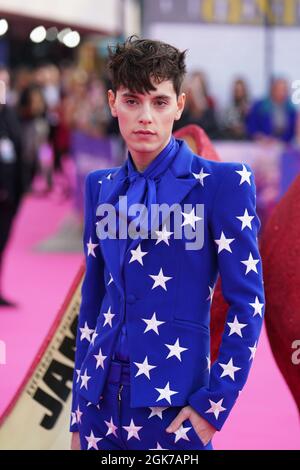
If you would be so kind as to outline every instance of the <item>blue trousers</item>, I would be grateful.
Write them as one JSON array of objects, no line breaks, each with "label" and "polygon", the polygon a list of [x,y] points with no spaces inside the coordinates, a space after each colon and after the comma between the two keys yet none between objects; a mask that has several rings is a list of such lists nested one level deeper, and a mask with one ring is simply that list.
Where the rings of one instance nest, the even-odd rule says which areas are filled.
[{"label": "blue trousers", "polygon": [[113,361],[111,365],[108,378],[102,395],[97,406],[87,402],[83,397],[79,396],[79,430],[81,449],[90,450],[157,450],[161,449],[174,450],[212,450],[211,441],[205,447],[188,419],[183,422],[179,433],[167,433],[166,429],[183,407],[152,407],[130,408],[130,374],[129,367],[118,361]]}]

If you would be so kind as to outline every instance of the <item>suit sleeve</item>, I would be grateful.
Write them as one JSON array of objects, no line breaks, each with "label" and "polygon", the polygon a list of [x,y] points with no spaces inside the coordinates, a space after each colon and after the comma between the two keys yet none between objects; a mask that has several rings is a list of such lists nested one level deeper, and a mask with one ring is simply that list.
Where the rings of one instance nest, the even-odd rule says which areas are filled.
[{"label": "suit sleeve", "polygon": [[[76,341],[75,364],[73,380],[70,432],[78,432],[78,426],[77,420],[80,419],[80,411],[78,408],[78,398],[76,390],[76,385],[80,378],[80,373],[81,365],[84,359],[91,341],[96,324],[102,300],[105,294],[104,271],[104,264],[99,244],[99,240],[96,233],[96,223],[95,218],[96,210],[96,206],[93,200],[91,186],[93,173],[91,173],[86,177],[85,188],[84,225],[83,240],[83,247],[85,255],[85,264],[86,268],[83,282],[81,290],[81,302],[79,314]],[[98,184],[98,178],[94,178],[95,184]]]},{"label": "suit sleeve", "polygon": [[222,180],[216,193],[210,218],[210,228],[216,250],[219,271],[221,278],[223,295],[229,306],[220,348],[218,358],[211,367],[209,385],[194,392],[189,398],[189,404],[205,419],[218,430],[222,428],[240,392],[246,383],[253,360],[262,326],[264,313],[264,294],[261,259],[258,246],[257,237],[260,227],[260,221],[256,213],[256,199],[254,178],[249,166],[228,163],[225,168]]}]

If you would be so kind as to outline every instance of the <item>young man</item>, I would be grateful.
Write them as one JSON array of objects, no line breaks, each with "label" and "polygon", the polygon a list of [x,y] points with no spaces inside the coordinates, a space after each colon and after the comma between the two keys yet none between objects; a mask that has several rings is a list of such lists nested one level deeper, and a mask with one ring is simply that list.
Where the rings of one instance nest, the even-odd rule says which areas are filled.
[{"label": "young man", "polygon": [[[215,431],[221,429],[246,381],[255,352],[263,318],[264,298],[261,261],[257,245],[257,235],[260,223],[255,210],[255,187],[253,175],[246,165],[208,161],[192,153],[185,143],[172,137],[173,122],[180,118],[186,100],[181,87],[185,72],[185,53],[168,44],[156,41],[131,38],[111,52],[110,60],[113,88],[107,93],[112,116],[117,117],[121,133],[128,147],[128,158],[120,168],[92,172],[86,179],[84,241],[86,257],[86,272],[83,285],[77,339],[71,420],[72,448],[93,449],[212,449],[211,441]],[[222,278],[223,294],[229,305],[222,343],[217,361],[210,367],[210,343],[209,326],[211,301],[218,272]]]}]

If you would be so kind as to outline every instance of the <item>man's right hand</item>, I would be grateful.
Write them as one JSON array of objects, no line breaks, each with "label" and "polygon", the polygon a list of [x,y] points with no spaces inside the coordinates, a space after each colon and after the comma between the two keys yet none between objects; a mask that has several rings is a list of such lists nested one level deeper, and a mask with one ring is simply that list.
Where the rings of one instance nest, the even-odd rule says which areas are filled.
[{"label": "man's right hand", "polygon": [[81,450],[79,434],[79,432],[75,432],[72,434],[71,443],[71,450]]}]

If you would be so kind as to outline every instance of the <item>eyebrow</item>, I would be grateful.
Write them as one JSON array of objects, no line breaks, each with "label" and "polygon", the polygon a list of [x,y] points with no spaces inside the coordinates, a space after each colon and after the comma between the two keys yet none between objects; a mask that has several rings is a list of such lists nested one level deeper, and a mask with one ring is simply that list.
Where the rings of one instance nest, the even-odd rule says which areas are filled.
[{"label": "eyebrow", "polygon": [[[167,101],[171,100],[171,97],[169,95],[165,95],[163,94],[161,95],[155,95],[154,94],[153,99],[158,99],[169,100]],[[131,92],[124,92],[123,94],[122,92],[122,97],[131,97],[138,98],[139,96],[138,94]]]}]

